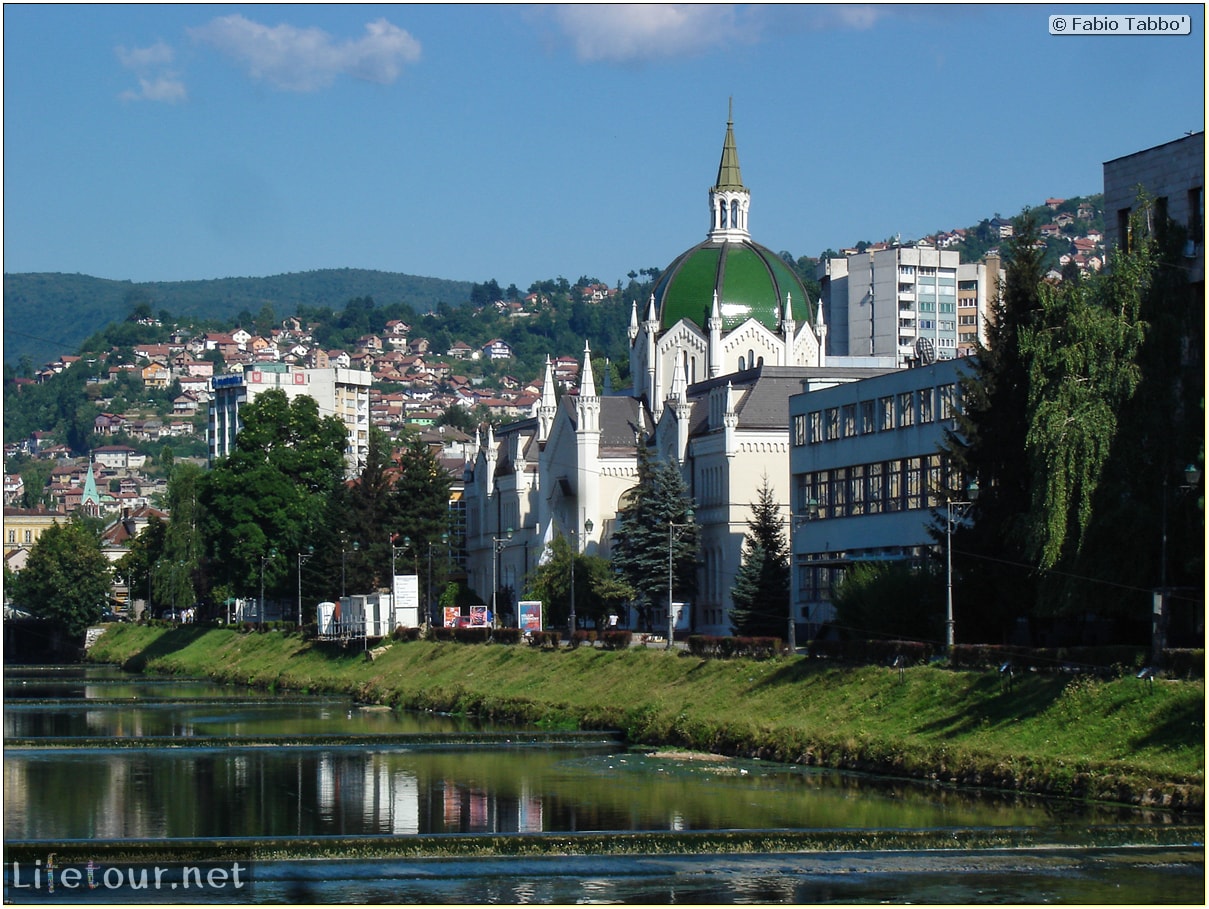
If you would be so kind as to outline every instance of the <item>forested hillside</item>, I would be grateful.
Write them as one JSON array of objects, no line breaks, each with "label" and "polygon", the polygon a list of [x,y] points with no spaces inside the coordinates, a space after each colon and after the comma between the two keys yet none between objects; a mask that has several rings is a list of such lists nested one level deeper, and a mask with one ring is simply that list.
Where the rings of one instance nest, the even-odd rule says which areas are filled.
[{"label": "forested hillside", "polygon": [[472,283],[361,269],[329,269],[259,278],[244,277],[192,281],[134,283],[76,274],[48,273],[4,274],[4,364],[16,365],[24,355],[36,364],[77,350],[84,340],[110,323],[123,321],[135,306],[146,304],[154,315],[165,309],[178,317],[185,315],[228,324],[242,313],[255,315],[267,304],[283,315],[293,314],[299,305],[340,309],[352,298],[368,296],[383,304],[404,302],[420,313],[443,302],[456,305],[468,300]]}]

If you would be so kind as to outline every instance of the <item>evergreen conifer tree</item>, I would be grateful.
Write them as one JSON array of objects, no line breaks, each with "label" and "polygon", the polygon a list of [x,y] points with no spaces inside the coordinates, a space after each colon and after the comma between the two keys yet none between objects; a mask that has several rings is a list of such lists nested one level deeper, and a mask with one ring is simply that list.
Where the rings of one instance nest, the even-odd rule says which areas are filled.
[{"label": "evergreen conifer tree", "polygon": [[963,592],[955,598],[955,627],[960,639],[1000,642],[1009,632],[1016,618],[1027,615],[1035,599],[1036,576],[1029,568],[1028,512],[1031,481],[1025,445],[1029,420],[1029,369],[1020,351],[1019,336],[1039,319],[1041,286],[1045,275],[1044,252],[1036,222],[1026,211],[1014,221],[1014,236],[1005,249],[1006,266],[988,325],[988,346],[979,345],[968,375],[960,382],[961,404],[956,417],[956,431],[949,433],[943,448],[949,459],[954,488],[948,491],[953,500],[967,500],[966,482],[977,482],[978,496],[970,515],[972,523],[958,525],[953,532],[954,570]]},{"label": "evergreen conifer tree", "polygon": [[618,525],[613,535],[613,564],[635,591],[640,626],[652,631],[652,620],[656,611],[667,608],[669,563],[669,552],[672,565],[674,599],[687,601],[695,594],[699,530],[693,519],[691,498],[677,464],[652,457],[641,440],[638,445],[638,484],[626,493],[618,517]]},{"label": "evergreen conifer tree", "polygon": [[734,608],[732,612],[733,633],[740,635],[778,637],[786,639],[788,634],[790,586],[789,550],[774,493],[765,476],[757,501],[753,505],[744,544],[743,560],[731,592]]}]

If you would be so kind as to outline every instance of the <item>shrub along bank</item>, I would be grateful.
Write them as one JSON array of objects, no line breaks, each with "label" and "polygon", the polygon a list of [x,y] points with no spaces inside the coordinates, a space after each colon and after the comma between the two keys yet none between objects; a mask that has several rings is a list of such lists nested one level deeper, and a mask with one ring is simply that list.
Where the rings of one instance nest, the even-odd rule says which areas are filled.
[{"label": "shrub along bank", "polygon": [[210,678],[265,688],[346,693],[358,700],[407,709],[461,712],[499,721],[524,721],[559,727],[621,729],[634,744],[664,745],[972,785],[1204,812],[1204,681],[1099,680],[1081,675],[1022,673],[1009,680],[994,672],[916,666],[903,669],[835,666],[803,658],[712,660],[661,650],[546,649],[517,646],[400,640],[377,650],[372,661],[364,652],[289,635],[186,626],[169,630],[126,625],[110,627],[91,649],[88,659],[133,669]]}]

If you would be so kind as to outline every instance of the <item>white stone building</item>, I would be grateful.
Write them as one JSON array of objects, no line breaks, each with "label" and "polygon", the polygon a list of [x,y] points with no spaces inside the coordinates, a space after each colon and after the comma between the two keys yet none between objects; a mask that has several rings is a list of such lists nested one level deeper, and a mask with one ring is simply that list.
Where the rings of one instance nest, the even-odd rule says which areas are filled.
[{"label": "white stone building", "polygon": [[698,595],[686,617],[686,628],[701,633],[730,634],[731,589],[739,566],[746,523],[766,477],[780,502],[788,503],[788,401],[800,390],[867,377],[889,369],[885,362],[824,361],[825,323],[797,276],[779,256],[751,240],[749,225],[751,194],[741,179],[732,123],[728,121],[717,179],[709,194],[710,223],[706,239],[675,259],[659,278],[643,314],[634,306],[629,329],[632,390],[624,396],[599,395],[585,348],[578,394],[556,399],[554,369],[547,363],[542,394],[532,417],[483,434],[466,471],[468,583],[489,604],[497,591],[499,621],[515,622],[515,602],[524,592],[525,579],[554,535],[566,535],[584,551],[607,556],[623,496],[637,483],[637,445],[648,445],[680,465],[694,499],[702,542]]}]

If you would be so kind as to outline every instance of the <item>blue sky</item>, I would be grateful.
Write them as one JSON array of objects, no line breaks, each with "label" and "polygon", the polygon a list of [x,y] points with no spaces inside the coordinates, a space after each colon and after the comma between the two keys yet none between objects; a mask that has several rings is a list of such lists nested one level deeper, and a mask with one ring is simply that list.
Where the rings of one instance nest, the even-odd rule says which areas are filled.
[{"label": "blue sky", "polygon": [[[528,287],[536,279],[588,275],[612,284],[634,269],[664,265],[706,236],[708,191],[716,173],[731,97],[743,179],[752,192],[751,231],[758,243],[799,256],[899,234],[906,240],[1043,201],[1101,191],[1103,162],[1204,129],[1205,38],[1203,6],[606,5],[82,5],[4,6],[4,271],[59,271],[138,281],[203,279],[349,267]],[[1189,37],[1050,36],[1050,13],[1181,13],[1193,17]]]}]

